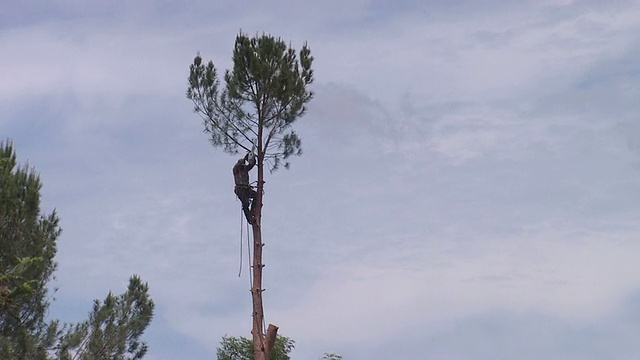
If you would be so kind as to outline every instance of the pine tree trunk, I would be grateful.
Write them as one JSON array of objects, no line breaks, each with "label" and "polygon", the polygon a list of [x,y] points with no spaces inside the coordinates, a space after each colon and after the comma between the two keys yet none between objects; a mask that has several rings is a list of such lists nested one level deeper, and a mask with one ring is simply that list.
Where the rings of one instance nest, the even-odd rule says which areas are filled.
[{"label": "pine tree trunk", "polygon": [[262,262],[262,252],[263,246],[261,230],[261,217],[263,201],[264,176],[263,163],[263,157],[261,153],[261,149],[258,149],[258,177],[256,202],[254,208],[254,212],[255,220],[252,226],[254,246],[253,259],[253,288],[251,288],[253,309],[253,324],[252,333],[254,349],[254,360],[269,360],[270,355],[277,333],[278,326],[270,324],[269,330],[265,339],[263,324],[264,324],[264,311],[262,293],[262,271],[264,266]]}]

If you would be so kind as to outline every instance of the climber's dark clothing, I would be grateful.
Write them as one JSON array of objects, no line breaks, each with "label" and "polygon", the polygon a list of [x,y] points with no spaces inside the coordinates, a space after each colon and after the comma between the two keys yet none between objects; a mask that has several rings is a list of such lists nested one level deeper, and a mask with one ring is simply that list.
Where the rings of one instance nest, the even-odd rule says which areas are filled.
[{"label": "climber's dark clothing", "polygon": [[235,186],[234,191],[242,203],[242,208],[246,218],[249,223],[252,224],[254,219],[254,202],[257,195],[256,191],[252,189],[249,183],[249,171],[255,166],[256,162],[254,155],[250,157],[248,153],[246,156],[238,160],[234,166],[233,171]]}]

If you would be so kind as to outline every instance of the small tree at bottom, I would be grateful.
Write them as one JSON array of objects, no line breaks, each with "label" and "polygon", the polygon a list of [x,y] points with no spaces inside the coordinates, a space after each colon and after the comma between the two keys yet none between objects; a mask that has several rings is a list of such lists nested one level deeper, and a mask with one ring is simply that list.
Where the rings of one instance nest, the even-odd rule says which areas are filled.
[{"label": "small tree at bottom", "polygon": [[[252,340],[244,337],[234,337],[224,336],[216,353],[217,355],[217,360],[254,360],[254,349]],[[277,335],[274,345],[271,352],[271,360],[291,360],[289,353],[293,350],[295,342],[291,339],[283,336]]]}]

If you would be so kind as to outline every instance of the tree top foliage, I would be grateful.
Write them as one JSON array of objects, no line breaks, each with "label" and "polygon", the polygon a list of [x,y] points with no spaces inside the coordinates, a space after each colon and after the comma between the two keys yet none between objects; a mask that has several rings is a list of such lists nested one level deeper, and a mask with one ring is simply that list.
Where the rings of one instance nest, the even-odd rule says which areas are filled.
[{"label": "tree top foliage", "polygon": [[204,132],[210,135],[210,141],[216,147],[221,146],[227,153],[236,154],[239,150],[250,151],[257,151],[259,165],[266,160],[271,166],[272,171],[278,168],[282,161],[287,168],[289,156],[301,154],[301,140],[290,126],[307,111],[305,104],[312,99],[313,93],[306,88],[313,82],[312,56],[306,43],[298,53],[280,38],[265,34],[251,38],[241,32],[236,37],[233,53],[233,69],[225,71],[223,88],[221,88],[216,67],[212,61],[205,63],[199,53],[191,64],[186,95],[194,103],[194,111],[202,117],[205,127]]}]

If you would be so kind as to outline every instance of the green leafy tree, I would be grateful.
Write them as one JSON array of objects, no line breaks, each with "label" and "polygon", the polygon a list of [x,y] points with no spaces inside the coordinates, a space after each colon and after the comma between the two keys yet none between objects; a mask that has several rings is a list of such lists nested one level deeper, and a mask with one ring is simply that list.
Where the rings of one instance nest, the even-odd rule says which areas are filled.
[{"label": "green leafy tree", "polygon": [[[229,337],[225,336],[222,339],[220,346],[217,350],[217,360],[254,360],[254,349],[252,340],[244,337]],[[277,335],[271,354],[270,360],[290,360],[289,353],[293,350],[295,342],[290,338]]]},{"label": "green leafy tree", "polygon": [[44,319],[49,306],[47,284],[57,266],[54,257],[57,251],[56,240],[61,231],[55,211],[48,215],[40,213],[40,195],[41,183],[38,175],[26,166],[18,166],[12,142],[0,142],[0,354],[3,358],[22,359],[46,359],[46,352],[52,341],[51,328]]},{"label": "green leafy tree", "polygon": [[58,357],[63,360],[78,359],[84,360],[99,359],[141,359],[147,351],[147,344],[140,341],[140,337],[151,321],[153,314],[154,304],[148,293],[148,285],[142,282],[138,276],[134,276],[130,279],[128,290],[117,297],[110,292],[102,303],[96,300],[88,320],[80,323],[68,329],[61,339],[58,349]]},{"label": "green leafy tree", "polygon": [[[254,349],[252,340],[244,337],[234,337],[224,336],[217,350],[217,360],[250,360],[254,359]],[[290,354],[295,346],[295,341],[287,337],[277,335],[275,343],[271,353],[271,356],[270,360],[291,360]],[[325,353],[321,360],[342,360],[342,356],[332,353]]]},{"label": "green leafy tree", "polygon": [[45,321],[50,299],[46,284],[51,280],[55,269],[56,241],[61,232],[55,211],[48,215],[40,214],[40,194],[41,184],[38,176],[33,170],[17,165],[17,158],[11,142],[0,142],[0,359],[35,360],[62,359],[141,359],[148,347],[139,339],[151,320],[154,306],[148,294],[148,286],[135,276],[130,279],[129,288],[124,294],[117,296],[110,293],[102,303],[96,301],[88,320],[75,325],[66,325],[61,328],[59,321]]},{"label": "green leafy tree", "polygon": [[222,147],[226,153],[236,154],[240,151],[256,152],[257,164],[257,195],[254,200],[252,229],[253,233],[252,299],[253,307],[253,324],[252,331],[255,359],[267,360],[276,338],[277,326],[270,324],[265,337],[263,326],[264,319],[262,277],[263,266],[262,251],[263,246],[261,228],[265,164],[273,172],[282,164],[288,169],[290,156],[301,155],[301,140],[292,128],[293,123],[306,112],[305,104],[311,100],[313,93],[306,88],[313,82],[312,56],[306,43],[298,53],[281,39],[265,34],[251,38],[241,32],[236,38],[233,53],[233,68],[224,73],[224,88],[220,88],[217,70],[212,61],[204,63],[199,53],[191,64],[186,95],[194,104],[194,111],[203,118],[204,129],[214,147]]}]

